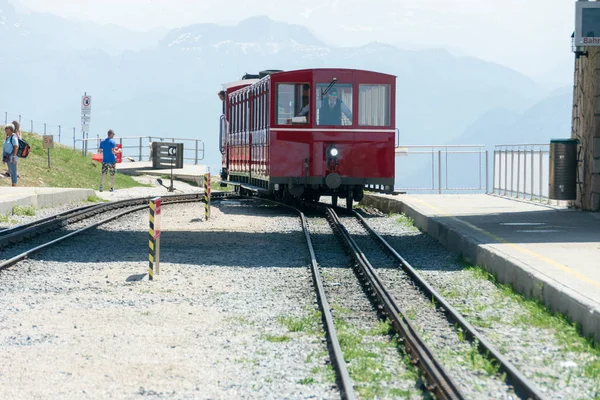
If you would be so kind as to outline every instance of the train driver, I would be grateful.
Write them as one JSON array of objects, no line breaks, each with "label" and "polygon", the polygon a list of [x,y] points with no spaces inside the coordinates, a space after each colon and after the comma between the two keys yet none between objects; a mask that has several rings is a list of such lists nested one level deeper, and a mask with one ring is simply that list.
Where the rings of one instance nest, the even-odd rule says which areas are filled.
[{"label": "train driver", "polygon": [[348,119],[352,120],[352,112],[338,97],[338,90],[334,87],[328,92],[327,96],[329,100],[327,101],[324,100],[319,111],[319,118],[318,125],[342,125],[342,119],[341,114],[343,113]]}]

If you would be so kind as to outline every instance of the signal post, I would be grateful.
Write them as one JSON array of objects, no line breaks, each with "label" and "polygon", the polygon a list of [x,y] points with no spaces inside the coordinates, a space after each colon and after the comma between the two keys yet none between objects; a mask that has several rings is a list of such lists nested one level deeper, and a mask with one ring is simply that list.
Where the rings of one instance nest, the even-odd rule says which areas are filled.
[{"label": "signal post", "polygon": [[160,246],[160,231],[161,209],[161,198],[159,197],[150,200],[149,209],[149,272],[148,270],[149,280],[154,280],[154,271],[158,276],[159,272]]}]

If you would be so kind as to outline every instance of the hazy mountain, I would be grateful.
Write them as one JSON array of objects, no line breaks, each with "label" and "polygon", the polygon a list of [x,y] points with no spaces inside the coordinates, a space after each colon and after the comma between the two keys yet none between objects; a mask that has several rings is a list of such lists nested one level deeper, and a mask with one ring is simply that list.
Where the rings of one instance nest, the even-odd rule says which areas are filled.
[{"label": "hazy mountain", "polygon": [[[532,107],[542,101],[547,91],[529,78],[503,66],[469,57],[455,55],[440,49],[411,50],[378,43],[357,47],[335,47],[327,45],[302,26],[277,22],[265,17],[253,17],[233,26],[199,24],[170,31],[153,45],[143,47],[154,40],[151,33],[143,37],[124,29],[62,19],[44,14],[17,14],[7,0],[0,0],[0,76],[7,77],[3,82],[0,110],[23,114],[24,118],[79,127],[80,98],[84,91],[93,96],[91,135],[104,134],[109,127],[132,136],[149,136],[149,131],[203,138],[207,147],[206,161],[212,165],[218,164],[217,138],[220,107],[216,94],[223,83],[239,79],[245,72],[255,73],[261,70],[330,67],[361,68],[397,75],[397,123],[403,144],[449,143],[458,139],[480,142],[472,133],[476,126],[490,139],[497,138],[498,127],[512,118],[519,119],[530,129],[539,126],[538,132],[547,132],[547,120],[541,121],[548,114],[559,123],[570,123],[570,110],[564,110],[559,103],[548,101],[541,112],[534,112]],[[174,127],[169,131],[161,128],[170,123]],[[527,131],[519,140],[530,140]]]},{"label": "hazy mountain", "polygon": [[50,53],[76,50],[97,49],[115,55],[127,50],[138,50],[156,45],[167,31],[163,29],[157,29],[150,32],[138,32],[114,25],[103,25],[92,22],[67,19],[50,14],[33,12],[17,13],[14,6],[7,0],[0,0],[0,34],[3,42],[0,46],[1,50],[8,50],[14,57],[27,58],[44,56]]},{"label": "hazy mountain", "polygon": [[[571,124],[570,115],[572,108],[572,89],[562,88],[555,91],[553,95],[537,103],[522,113],[498,107],[487,111],[469,126],[462,135],[452,140],[447,144],[460,145],[470,144],[483,145],[488,151],[491,164],[495,145],[504,144],[550,144],[550,139],[559,138],[571,138]],[[472,154],[454,154],[449,156],[449,161],[447,165],[443,154],[442,159],[442,175],[445,180],[447,166],[450,187],[473,187],[478,185],[478,168],[479,156]],[[431,156],[413,156],[411,161],[407,158],[398,158],[397,167],[397,180],[399,187],[408,188],[423,187],[424,181],[431,186]],[[435,159],[435,187],[438,188],[437,173],[437,153]],[[492,167],[490,163],[490,186],[491,182]]]}]

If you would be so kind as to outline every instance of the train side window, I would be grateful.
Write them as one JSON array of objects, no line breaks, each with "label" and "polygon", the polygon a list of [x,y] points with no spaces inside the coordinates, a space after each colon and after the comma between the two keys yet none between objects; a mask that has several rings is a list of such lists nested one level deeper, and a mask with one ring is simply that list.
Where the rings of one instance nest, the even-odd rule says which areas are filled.
[{"label": "train side window", "polygon": [[316,90],[317,108],[317,125],[342,126],[352,125],[352,84],[339,84],[337,83],[330,87],[330,83],[319,83]]},{"label": "train side window", "polygon": [[309,113],[310,109],[309,102],[310,86],[307,84],[298,84],[277,84],[277,116],[276,120],[278,125],[307,124],[309,119]]},{"label": "train side window", "polygon": [[359,84],[359,115],[358,122],[360,126],[390,126],[390,85],[376,84]]}]

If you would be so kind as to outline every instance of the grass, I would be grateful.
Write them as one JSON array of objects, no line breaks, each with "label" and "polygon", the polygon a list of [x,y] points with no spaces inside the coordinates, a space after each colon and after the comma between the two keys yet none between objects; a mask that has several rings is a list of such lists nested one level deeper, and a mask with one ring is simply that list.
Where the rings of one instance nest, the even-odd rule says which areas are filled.
[{"label": "grass", "polygon": [[318,331],[318,323],[321,318],[320,312],[315,311],[310,314],[302,316],[293,316],[279,317],[277,320],[291,332],[302,332],[310,334],[316,334]]},{"label": "grass", "polygon": [[[571,352],[589,356],[588,360],[582,364],[581,369],[584,376],[591,379],[600,380],[600,344],[593,340],[592,336],[585,338],[582,333],[581,327],[562,314],[556,313],[550,310],[538,300],[528,298],[516,292],[511,285],[498,283],[496,277],[479,266],[465,265],[465,270],[477,279],[491,282],[498,290],[497,299],[504,301],[508,300],[518,305],[522,311],[507,321],[516,326],[521,325],[533,327],[550,331],[548,335],[553,335],[563,352]],[[500,318],[496,316],[491,316],[480,322],[489,323],[498,322]]]},{"label": "grass", "polygon": [[36,214],[36,210],[35,206],[27,206],[13,205],[12,210],[12,214],[18,216],[35,216]]},{"label": "grass", "polygon": [[87,197],[86,202],[92,203],[96,203],[109,202],[109,200],[104,199],[94,195],[90,196]]},{"label": "grass", "polygon": [[418,230],[414,225],[414,219],[408,216],[404,213],[400,214],[397,214],[391,215],[396,217],[395,220],[398,223],[405,229],[409,231],[416,232],[418,232]]},{"label": "grass", "polygon": [[0,223],[10,223],[12,224],[14,222],[10,217],[9,215],[1,214],[0,215]]},{"label": "grass", "polygon": [[287,342],[291,340],[289,336],[285,335],[275,335],[267,334],[263,336],[264,339],[270,342],[276,343]]},{"label": "grass", "polygon": [[[382,321],[369,330],[358,329],[346,321],[343,317],[343,310],[334,306],[334,309],[338,315],[334,322],[338,334],[338,338],[348,367],[349,374],[355,383],[356,391],[364,398],[386,397],[392,394],[406,396],[414,392],[391,387],[384,385],[392,380],[392,374],[385,367],[383,354],[388,347],[398,350],[397,340],[391,335],[392,329],[390,321]],[[416,380],[418,375],[412,366],[403,378]],[[368,344],[376,337],[384,337],[388,341],[377,346]],[[405,365],[411,365],[406,355],[401,359]],[[372,351],[379,348],[378,352]]]},{"label": "grass", "polygon": [[[37,187],[61,187],[98,189],[101,171],[101,164],[91,160],[91,153],[86,157],[82,156],[81,152],[60,144],[56,143],[50,153],[51,159],[51,168],[48,168],[48,152],[42,148],[42,139],[40,135],[23,132],[22,136],[31,146],[29,157],[18,160],[18,172],[20,176],[18,186]],[[144,186],[129,176],[117,173],[115,180],[115,189],[139,186]],[[11,186],[10,178],[0,179],[0,186]]]}]

